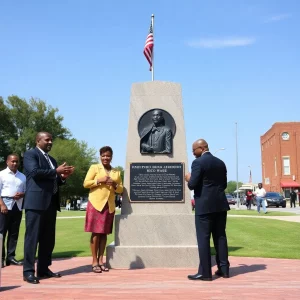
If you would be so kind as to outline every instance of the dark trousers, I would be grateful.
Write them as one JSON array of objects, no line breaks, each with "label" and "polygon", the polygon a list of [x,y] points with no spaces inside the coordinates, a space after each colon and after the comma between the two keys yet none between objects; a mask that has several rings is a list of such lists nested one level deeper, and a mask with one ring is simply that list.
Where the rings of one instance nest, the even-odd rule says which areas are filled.
[{"label": "dark trousers", "polygon": [[25,234],[24,253],[24,258],[23,273],[27,276],[34,273],[35,269],[34,267],[36,251],[37,251],[37,245],[39,245],[38,250],[38,254],[37,273],[45,273],[48,269],[48,268],[52,263],[52,254],[55,244],[55,232],[56,222],[57,206],[53,200],[47,210],[43,211],[30,209],[25,210],[26,230]]},{"label": "dark trousers", "polygon": [[196,232],[197,236],[198,247],[200,263],[199,266],[198,273],[203,275],[205,277],[212,277],[211,264],[210,237],[212,233],[214,245],[216,252],[216,260],[218,268],[224,272],[228,271],[229,266],[228,257],[228,249],[226,233],[226,229],[227,211],[223,212],[220,212],[201,215],[195,215]]},{"label": "dark trousers", "polygon": [[[16,203],[15,203],[11,211],[10,209],[7,214],[4,214],[0,212],[0,232],[3,236],[2,259],[3,261],[6,257],[7,260],[13,259],[15,257],[15,253],[19,234],[19,230],[22,217],[22,211],[19,210]],[[7,234],[7,255],[4,254],[6,254],[5,249],[5,240]]]},{"label": "dark trousers", "polygon": [[248,210],[252,209],[251,208],[251,201],[253,200],[250,199],[248,200],[246,200],[246,205]]},{"label": "dark trousers", "polygon": [[291,209],[293,206],[296,207],[296,203],[295,205],[296,200],[290,200],[290,205]]}]

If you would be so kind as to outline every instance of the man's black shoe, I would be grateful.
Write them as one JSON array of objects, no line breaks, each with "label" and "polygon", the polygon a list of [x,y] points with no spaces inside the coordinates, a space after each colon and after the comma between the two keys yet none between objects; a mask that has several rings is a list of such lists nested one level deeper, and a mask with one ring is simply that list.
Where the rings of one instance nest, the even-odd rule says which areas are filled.
[{"label": "man's black shoe", "polygon": [[13,265],[22,266],[23,264],[23,262],[19,261],[14,258],[10,259],[7,259],[6,262],[6,266]]},{"label": "man's black shoe", "polygon": [[1,262],[1,268],[4,268],[5,266],[5,261],[3,259]]},{"label": "man's black shoe", "polygon": [[23,280],[31,284],[39,284],[39,281],[37,277],[36,277],[32,274],[26,276],[24,275],[23,279],[25,279]]},{"label": "man's black shoe", "polygon": [[38,271],[37,276],[42,279],[43,278],[60,278],[62,275],[59,273],[54,273],[49,269],[45,272],[41,272],[43,273],[39,272]]},{"label": "man's black shoe", "polygon": [[219,268],[215,273],[216,276],[217,274],[217,276],[225,278],[229,278],[229,272],[225,272],[227,273],[221,271]]},{"label": "man's black shoe", "polygon": [[212,281],[212,278],[210,277],[204,277],[204,276],[200,274],[197,274],[193,275],[188,275],[188,279],[193,280],[197,280],[208,281]]}]

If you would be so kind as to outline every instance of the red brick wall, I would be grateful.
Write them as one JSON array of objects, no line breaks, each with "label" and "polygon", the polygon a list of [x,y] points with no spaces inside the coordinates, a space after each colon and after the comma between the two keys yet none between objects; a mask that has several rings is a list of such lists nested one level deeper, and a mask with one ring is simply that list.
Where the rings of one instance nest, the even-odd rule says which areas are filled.
[{"label": "red brick wall", "polygon": [[[267,191],[274,191],[281,192],[282,190],[280,184],[281,180],[289,179],[292,180],[295,175],[295,181],[300,182],[300,122],[286,122],[284,123],[275,123],[265,134],[261,136],[261,147],[262,171],[263,185]],[[290,156],[290,175],[283,175],[283,156]],[[289,132],[289,140],[282,140],[282,132]],[[275,161],[276,159],[277,171],[277,176],[275,172]],[[269,179],[269,183],[264,182],[266,178]]]}]

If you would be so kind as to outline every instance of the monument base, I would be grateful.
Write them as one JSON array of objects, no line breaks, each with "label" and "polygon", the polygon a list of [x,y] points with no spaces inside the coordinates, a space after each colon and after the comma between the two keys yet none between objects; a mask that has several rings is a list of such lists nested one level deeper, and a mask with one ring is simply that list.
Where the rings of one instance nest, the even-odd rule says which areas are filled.
[{"label": "monument base", "polygon": [[153,268],[198,268],[199,260],[198,250],[197,246],[115,246],[113,242],[106,249],[106,257],[109,257],[107,264],[109,268],[123,268],[130,269]]},{"label": "monument base", "polygon": [[115,224],[115,242],[109,245],[106,249],[106,257],[107,265],[111,268],[124,268],[128,269],[145,268],[198,268],[199,260],[194,221],[194,215],[190,214],[182,214],[178,215],[170,214],[152,214],[147,215],[135,214],[129,215],[116,215]]}]

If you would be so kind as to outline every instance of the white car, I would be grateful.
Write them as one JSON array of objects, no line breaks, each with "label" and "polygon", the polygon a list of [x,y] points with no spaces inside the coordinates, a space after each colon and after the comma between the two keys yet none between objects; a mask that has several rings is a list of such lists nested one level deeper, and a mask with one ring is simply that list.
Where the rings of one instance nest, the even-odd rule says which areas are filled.
[{"label": "white car", "polygon": [[87,208],[88,200],[86,200],[82,202],[80,206],[80,210],[82,211],[86,211]]}]

